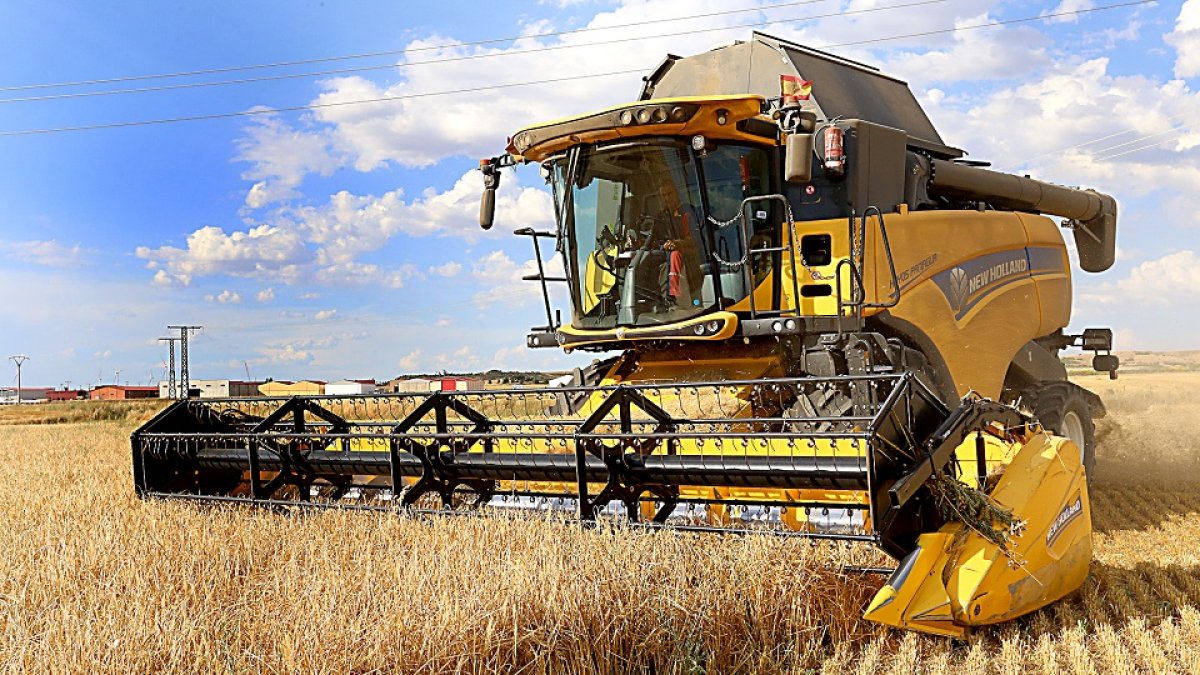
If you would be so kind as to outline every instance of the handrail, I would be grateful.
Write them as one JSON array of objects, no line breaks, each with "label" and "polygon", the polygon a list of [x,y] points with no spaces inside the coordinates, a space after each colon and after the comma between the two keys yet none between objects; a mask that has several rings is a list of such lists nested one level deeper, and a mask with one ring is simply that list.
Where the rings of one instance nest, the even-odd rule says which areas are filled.
[{"label": "handrail", "polygon": [[[737,216],[726,221],[719,221],[709,215],[708,222],[718,228],[740,221],[738,232],[743,254],[739,261],[727,261],[714,249],[713,256],[717,262],[728,267],[742,270],[749,300],[751,319],[758,318],[758,311],[756,306],[754,282],[751,271],[747,265],[752,255],[788,251],[792,270],[793,300],[792,311],[799,317],[799,286],[797,278],[798,271],[796,261],[794,234],[794,217],[790,203],[782,194],[775,193],[748,197],[742,200]],[[785,212],[783,229],[786,228],[788,233],[788,244],[751,250],[749,240],[749,223],[745,216],[747,204],[759,201],[778,201],[782,203]],[[781,306],[778,311],[782,313],[785,309]]]},{"label": "handrail", "polygon": [[566,277],[547,278],[540,250],[539,238],[556,238],[556,234],[548,232],[540,232],[528,227],[514,231],[515,235],[531,237],[533,244],[538,271],[536,276],[530,275],[522,277],[523,281],[540,281],[547,319],[546,330],[552,332],[558,328],[554,319],[547,281],[569,281]]},{"label": "handrail", "polygon": [[877,206],[869,206],[861,217],[864,246],[865,249],[866,220],[873,214],[876,216],[883,246],[891,277],[891,290],[889,300],[883,303],[866,303],[864,295],[862,306],[874,308],[890,308],[896,306],[900,300],[900,291],[898,278],[883,213]]}]

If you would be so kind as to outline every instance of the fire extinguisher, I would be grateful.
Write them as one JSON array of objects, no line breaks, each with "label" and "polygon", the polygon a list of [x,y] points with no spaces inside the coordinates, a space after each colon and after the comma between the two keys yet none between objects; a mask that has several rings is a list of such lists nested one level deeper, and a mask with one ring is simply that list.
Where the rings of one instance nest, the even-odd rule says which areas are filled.
[{"label": "fire extinguisher", "polygon": [[844,130],[832,123],[824,129],[824,142],[823,165],[826,174],[832,176],[840,176],[844,174],[845,166],[844,139]]}]

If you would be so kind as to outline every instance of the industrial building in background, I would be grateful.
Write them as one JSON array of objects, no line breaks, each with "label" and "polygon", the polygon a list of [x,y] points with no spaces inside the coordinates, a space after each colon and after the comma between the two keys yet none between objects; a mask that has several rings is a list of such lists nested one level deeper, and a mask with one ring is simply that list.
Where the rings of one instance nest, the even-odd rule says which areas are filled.
[{"label": "industrial building in background", "polygon": [[[189,391],[183,392],[181,387],[179,393],[180,397],[200,398],[250,397],[258,395],[259,382],[225,379],[214,379],[210,380],[190,380]],[[159,382],[157,389],[159,398],[169,398],[171,382],[168,380]]]},{"label": "industrial building in background", "polygon": [[343,380],[327,383],[324,388],[325,395],[340,395],[338,396],[373,394],[377,392],[377,383],[372,379],[362,379],[358,380]]},{"label": "industrial building in background", "polygon": [[90,400],[118,400],[151,399],[160,398],[160,388],[151,386],[107,385],[99,385],[92,389],[89,396]]},{"label": "industrial building in background", "polygon": [[0,404],[33,403],[48,400],[52,389],[41,387],[23,387],[19,389],[15,388],[0,388]]},{"label": "industrial building in background", "polygon": [[[756,33],[752,39],[687,58],[669,56],[645,78],[637,101],[517,130],[503,154],[481,161],[484,189],[479,223],[491,228],[502,169],[519,164],[538,164],[555,195],[556,231],[510,223],[533,244],[546,319],[525,338],[528,347],[612,353],[576,373],[569,386],[496,392],[436,386],[387,396],[296,397],[269,405],[247,401],[178,402],[133,433],[134,482],[140,496],[368,508],[557,510],[586,522],[619,517],[634,527],[749,532],[874,545],[898,561],[891,577],[865,610],[868,620],[952,637],[1028,613],[1076,591],[1087,576],[1092,553],[1088,481],[1094,462],[1094,417],[1105,413],[1099,398],[1069,381],[1059,353],[1074,346],[1093,352],[1093,368],[1116,375],[1110,329],[1067,333],[1072,301],[1070,257],[1055,215],[1073,236],[1083,270],[1101,273],[1114,262],[1117,207],[1111,196],[990,170],[943,140],[905,83],[865,65]],[[571,304],[559,313],[552,306],[548,283],[564,284]],[[565,275],[549,275],[542,254],[561,253]]]},{"label": "industrial building in background", "polygon": [[262,382],[258,387],[258,394],[265,397],[286,397],[304,395],[315,396],[325,394],[325,381],[305,380],[296,382],[283,380]]},{"label": "industrial building in background", "polygon": [[445,391],[476,391],[486,388],[483,379],[458,376],[444,376],[427,378],[421,377],[397,378],[390,383],[392,392],[422,392]]}]

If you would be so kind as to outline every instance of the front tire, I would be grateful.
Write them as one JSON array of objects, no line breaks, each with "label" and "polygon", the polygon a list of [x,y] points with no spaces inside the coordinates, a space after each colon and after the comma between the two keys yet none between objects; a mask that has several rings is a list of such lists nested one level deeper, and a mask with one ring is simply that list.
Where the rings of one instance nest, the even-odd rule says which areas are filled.
[{"label": "front tire", "polygon": [[1080,448],[1086,477],[1090,487],[1093,478],[1095,465],[1095,427],[1088,392],[1079,386],[1069,382],[1044,382],[1022,393],[1021,402],[1048,431],[1071,440]]}]

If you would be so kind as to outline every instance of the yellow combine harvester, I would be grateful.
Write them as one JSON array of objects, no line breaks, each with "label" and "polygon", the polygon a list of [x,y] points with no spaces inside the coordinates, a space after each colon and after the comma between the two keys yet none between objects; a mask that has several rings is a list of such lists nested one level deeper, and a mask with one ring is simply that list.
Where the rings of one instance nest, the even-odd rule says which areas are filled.
[{"label": "yellow combine harvester", "polygon": [[[620,519],[640,528],[754,532],[874,544],[900,563],[866,611],[867,619],[949,636],[1028,613],[1073,592],[1087,576],[1091,553],[1087,476],[1094,461],[1092,418],[1104,413],[1098,398],[1068,381],[1058,352],[1074,345],[1096,352],[1094,366],[1116,376],[1108,329],[1065,335],[1071,309],[1071,274],[1064,239],[1046,213],[1068,219],[1084,270],[1102,272],[1114,263],[1116,203],[1108,196],[986,170],[941,139],[905,84],[860,64],[755,33],[752,39],[690,58],[670,57],[647,78],[638,102],[519,130],[503,155],[483,161],[482,227],[491,227],[501,169],[520,163],[539,163],[554,193],[559,227],[553,233],[524,229],[542,266],[544,243],[563,256],[564,275],[533,274],[542,285],[547,323],[528,334],[527,346],[619,353],[576,372],[572,386],[535,390],[178,402],[133,435],[134,481],[141,496],[415,511],[550,511],[587,522]],[[559,320],[546,284],[558,282],[569,288],[569,320]]]}]

